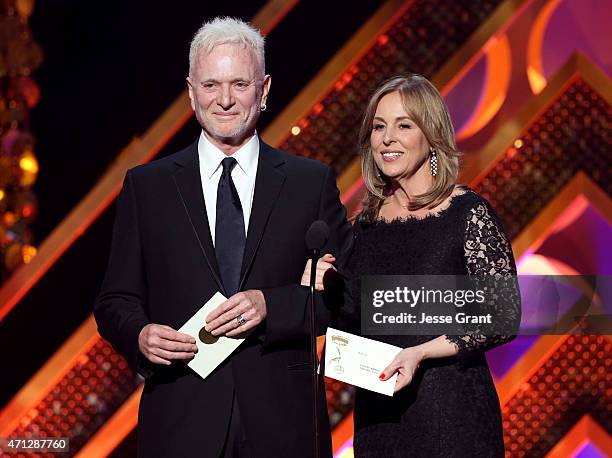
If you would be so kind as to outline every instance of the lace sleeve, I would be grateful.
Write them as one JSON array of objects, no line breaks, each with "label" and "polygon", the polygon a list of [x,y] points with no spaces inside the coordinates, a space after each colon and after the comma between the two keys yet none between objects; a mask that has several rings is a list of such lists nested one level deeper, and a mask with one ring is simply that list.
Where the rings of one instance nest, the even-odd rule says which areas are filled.
[{"label": "lace sleeve", "polygon": [[[516,274],[516,268],[511,246],[495,213],[485,202],[477,202],[467,213],[464,242],[464,256],[469,275],[482,279],[488,277],[486,283],[490,289],[491,276],[504,281],[494,282],[495,286],[490,296],[493,300],[481,306],[494,317],[495,322],[493,329],[503,329],[506,333],[497,335],[490,332],[484,333],[477,326],[466,329],[466,335],[460,336],[447,335],[447,339],[455,344],[459,350],[458,356],[461,360],[508,342],[514,338],[520,322],[520,296]],[[508,329],[512,329],[514,334],[507,333]]]}]

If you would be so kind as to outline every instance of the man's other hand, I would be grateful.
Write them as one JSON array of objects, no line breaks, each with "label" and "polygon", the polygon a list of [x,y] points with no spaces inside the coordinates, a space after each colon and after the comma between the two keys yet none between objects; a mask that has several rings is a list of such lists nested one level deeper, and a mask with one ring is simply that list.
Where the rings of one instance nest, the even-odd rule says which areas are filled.
[{"label": "man's other hand", "polygon": [[[315,289],[317,291],[324,291],[326,284],[330,283],[333,279],[332,274],[337,272],[337,268],[332,264],[337,260],[333,255],[328,253],[318,259],[316,268]],[[300,285],[308,287],[310,286],[311,260],[309,259],[306,264]]]},{"label": "man's other hand", "polygon": [[164,365],[169,365],[176,360],[188,361],[193,359],[198,350],[196,345],[196,341],[194,337],[179,332],[166,325],[152,324],[148,324],[141,330],[138,340],[139,348],[143,355],[152,363]]}]

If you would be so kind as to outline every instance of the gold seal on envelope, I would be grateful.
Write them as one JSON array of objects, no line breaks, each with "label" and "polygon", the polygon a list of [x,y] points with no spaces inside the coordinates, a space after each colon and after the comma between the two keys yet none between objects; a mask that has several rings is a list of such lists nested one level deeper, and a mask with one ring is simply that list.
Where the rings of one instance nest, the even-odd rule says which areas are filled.
[{"label": "gold seal on envelope", "polygon": [[202,327],[199,332],[199,339],[205,344],[212,344],[218,341],[218,337],[217,337],[206,331],[204,327]]}]

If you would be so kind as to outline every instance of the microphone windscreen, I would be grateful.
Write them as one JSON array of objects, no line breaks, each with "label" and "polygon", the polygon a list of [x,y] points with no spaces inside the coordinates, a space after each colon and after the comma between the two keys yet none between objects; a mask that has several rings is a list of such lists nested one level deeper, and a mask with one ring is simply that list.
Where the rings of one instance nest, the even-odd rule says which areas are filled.
[{"label": "microphone windscreen", "polygon": [[306,234],[305,240],[308,250],[319,250],[323,248],[327,242],[329,237],[329,227],[324,221],[318,220],[313,222]]}]

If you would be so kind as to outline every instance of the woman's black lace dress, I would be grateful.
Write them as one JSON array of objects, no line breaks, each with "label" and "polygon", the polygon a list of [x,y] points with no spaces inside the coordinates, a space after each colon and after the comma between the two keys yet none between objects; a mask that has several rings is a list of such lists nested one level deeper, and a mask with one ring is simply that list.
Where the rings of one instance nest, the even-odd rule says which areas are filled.
[{"label": "woman's black lace dress", "polygon": [[[446,337],[458,346],[459,354],[452,358],[426,360],[422,363],[412,383],[391,398],[358,388],[355,403],[355,427],[354,448],[356,457],[504,457],[504,451],[500,405],[484,354],[486,350],[511,340],[513,336],[494,336],[469,335]],[[369,223],[358,220],[355,224],[355,246],[351,260],[354,280],[352,286],[353,304],[360,304],[360,275],[367,275],[515,275],[516,269],[510,245],[494,212],[486,200],[473,191],[467,190],[453,198],[447,208],[435,216]],[[379,336],[375,338],[403,348],[420,344],[436,336]],[[515,321],[520,315],[520,299],[515,289],[516,300],[504,300],[505,310],[494,309],[495,316]]]}]

